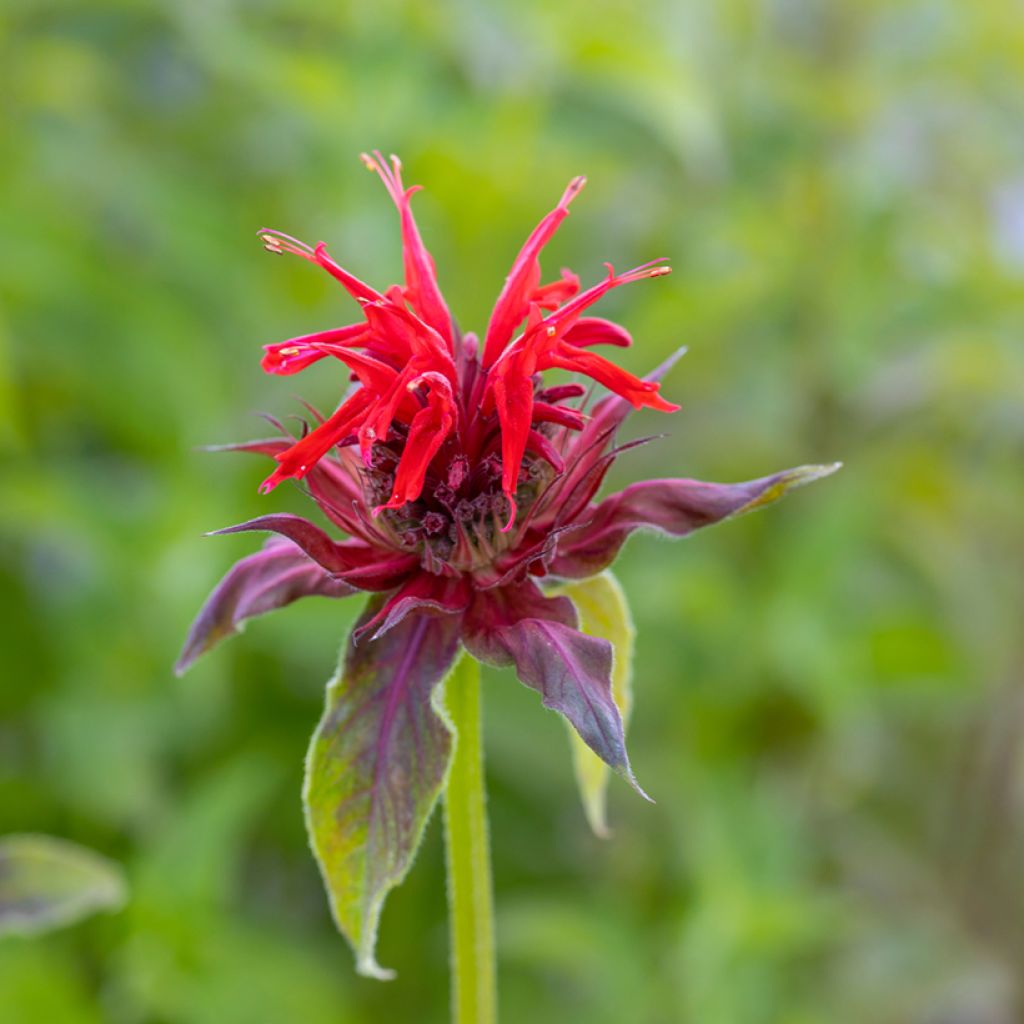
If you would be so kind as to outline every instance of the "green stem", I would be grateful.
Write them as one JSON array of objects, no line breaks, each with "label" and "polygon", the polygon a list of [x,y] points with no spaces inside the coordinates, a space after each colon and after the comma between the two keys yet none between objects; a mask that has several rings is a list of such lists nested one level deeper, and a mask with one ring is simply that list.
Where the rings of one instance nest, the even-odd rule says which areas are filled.
[{"label": "green stem", "polygon": [[456,743],[445,796],[445,829],[448,870],[448,897],[450,922],[453,1013],[454,1024],[494,1024],[497,1020],[496,976],[492,889],[483,761],[479,664],[468,654],[462,657],[449,676],[445,688],[445,703],[456,732]]}]

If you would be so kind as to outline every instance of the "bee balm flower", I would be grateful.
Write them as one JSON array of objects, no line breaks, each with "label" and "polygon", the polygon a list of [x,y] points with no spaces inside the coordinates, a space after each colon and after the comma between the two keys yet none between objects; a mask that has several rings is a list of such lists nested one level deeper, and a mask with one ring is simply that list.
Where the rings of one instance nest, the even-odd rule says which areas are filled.
[{"label": "bee balm flower", "polygon": [[[616,432],[632,409],[677,410],[660,393],[661,371],[640,380],[595,351],[596,346],[630,346],[626,329],[588,312],[610,290],[670,273],[660,260],[619,274],[609,265],[603,279],[583,291],[573,272],[542,284],[539,257],[585,183],[577,177],[526,240],[496,301],[482,344],[456,328],[410,208],[415,188],[404,187],[399,161],[376,154],[362,159],[381,179],[400,213],[405,281],[379,292],[336,264],[323,243],[311,247],[277,231],[259,232],[268,251],[295,255],[327,271],[353,299],[359,316],[351,324],[266,346],[262,367],[271,374],[292,375],[323,359],[339,363],[352,386],[335,411],[298,440],[285,436],[231,447],[266,454],[277,463],[262,489],[299,479],[342,540],[300,516],[272,513],[219,532],[262,531],[273,535],[264,548],[239,562],[215,589],[193,626],[178,664],[179,672],[245,620],[308,595],[343,597],[363,591],[372,595],[350,641],[344,673],[332,686],[333,708],[320,726],[350,790],[336,794],[361,837],[361,884],[368,894],[356,908],[334,903],[338,921],[357,947],[363,969],[373,974],[372,943],[382,894],[400,879],[443,782],[450,749],[449,731],[431,705],[432,694],[462,647],[481,661],[514,667],[521,681],[541,694],[545,705],[562,713],[598,757],[636,786],[626,753],[622,720],[611,690],[612,648],[606,640],[581,632],[573,600],[544,592],[546,581],[586,579],[608,567],[632,531],[647,527],[676,538],[773,501],[790,488],[829,473],[834,467],[802,467],[734,485],[669,478],[643,481],[599,501],[596,496],[610,464],[628,445],[615,447]],[[327,875],[354,853],[325,832],[318,846],[315,822],[310,825]],[[587,383],[547,384],[543,375],[552,368],[570,371]],[[585,401],[593,383],[608,391],[591,408]]]}]

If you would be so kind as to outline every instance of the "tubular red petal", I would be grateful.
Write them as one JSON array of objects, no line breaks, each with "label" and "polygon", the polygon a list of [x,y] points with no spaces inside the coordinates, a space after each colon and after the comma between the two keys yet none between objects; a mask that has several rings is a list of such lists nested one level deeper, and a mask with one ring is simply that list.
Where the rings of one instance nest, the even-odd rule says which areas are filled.
[{"label": "tubular red petal", "polygon": [[[397,469],[393,493],[384,508],[399,508],[406,503],[420,497],[426,475],[431,463],[455,425],[456,415],[450,389],[441,375],[430,374],[440,380],[432,382],[427,406],[416,413],[411,422],[408,437]],[[412,382],[413,387],[418,385],[419,379]]]},{"label": "tubular red petal", "polygon": [[564,461],[549,440],[537,431],[531,429],[527,436],[527,449],[539,455],[552,466],[556,473],[561,474],[565,468]]},{"label": "tubular red petal", "polygon": [[513,351],[520,349],[541,352],[549,349],[581,320],[581,314],[609,291],[621,285],[644,279],[663,276],[671,272],[669,267],[657,265],[662,261],[657,260],[632,269],[621,275],[616,275],[612,266],[607,263],[608,277],[580,294],[537,324],[530,325],[513,347]]},{"label": "tubular red petal", "polygon": [[261,362],[262,369],[267,373],[277,375],[293,375],[324,358],[327,353],[308,345],[298,345],[293,342],[284,342],[264,346],[265,354]]},{"label": "tubular red petal", "polygon": [[571,383],[563,385],[559,385],[544,389],[538,392],[537,398],[541,401],[556,404],[569,399],[581,397],[586,394],[587,389],[579,383]]},{"label": "tubular red petal", "polygon": [[665,412],[675,412],[680,407],[661,398],[658,392],[660,385],[654,382],[642,380],[593,352],[562,343],[540,363],[543,369],[557,367],[582,373],[629,401],[636,408],[647,407]]},{"label": "tubular red petal", "polygon": [[528,374],[515,372],[515,361],[496,373],[493,384],[495,406],[501,427],[502,469],[502,491],[511,502],[516,490],[520,468],[531,426],[533,405],[533,385]]},{"label": "tubular red petal", "polygon": [[379,175],[400,213],[406,283],[405,296],[418,316],[442,337],[451,352],[452,346],[451,316],[437,283],[435,264],[424,244],[411,210],[410,198],[421,186],[404,189],[401,177],[401,164],[397,157],[392,155],[390,168],[379,151],[374,151],[373,157],[362,153],[362,158],[367,167]]},{"label": "tubular red petal", "polygon": [[365,465],[370,465],[372,447],[375,442],[386,440],[392,425],[401,406],[411,400],[407,387],[409,381],[415,376],[416,370],[414,364],[410,363],[397,375],[392,383],[386,390],[381,392],[365,416],[358,432],[358,442]]},{"label": "tubular red petal", "polygon": [[532,419],[534,423],[550,422],[574,430],[581,430],[586,423],[587,417],[583,414],[575,410],[534,400]]},{"label": "tubular red petal", "polygon": [[338,345],[328,344],[320,344],[313,346],[324,354],[332,355],[351,369],[361,383],[372,391],[379,393],[385,392],[392,386],[398,374],[396,370],[370,355]]},{"label": "tubular red petal", "polygon": [[455,366],[452,355],[442,337],[429,325],[400,305],[385,299],[378,303],[366,304],[364,311],[376,339],[386,340],[388,346],[397,358],[404,362],[413,356],[419,356],[423,368],[443,371],[454,384],[456,380]]},{"label": "tubular red petal", "polygon": [[278,375],[288,375],[296,373],[323,358],[328,351],[320,346],[327,343],[336,346],[357,344],[367,333],[366,323],[359,323],[340,328],[315,333],[290,339],[286,341],[265,346],[265,353],[261,365],[265,372]]},{"label": "tubular red petal", "polygon": [[583,348],[599,344],[608,344],[623,348],[632,346],[632,337],[625,328],[609,320],[593,317],[582,317],[562,335],[564,340],[572,345]]},{"label": "tubular red petal", "polygon": [[519,324],[527,314],[531,294],[537,286],[540,273],[538,258],[541,251],[553,236],[568,213],[570,204],[587,180],[580,175],[570,182],[558,204],[535,228],[518,254],[492,313],[485,338],[483,365],[486,369],[498,359]]},{"label": "tubular red petal", "polygon": [[274,456],[280,465],[260,486],[261,493],[267,493],[285,479],[291,478],[300,479],[306,475],[327,452],[353,430],[366,411],[372,399],[372,395],[366,388],[360,388],[347,400],[325,422],[289,448]]},{"label": "tubular red petal", "polygon": [[358,300],[371,302],[383,300],[383,296],[374,289],[360,280],[336,263],[328,254],[325,243],[321,242],[314,248],[313,260],[341,283],[352,296]]}]

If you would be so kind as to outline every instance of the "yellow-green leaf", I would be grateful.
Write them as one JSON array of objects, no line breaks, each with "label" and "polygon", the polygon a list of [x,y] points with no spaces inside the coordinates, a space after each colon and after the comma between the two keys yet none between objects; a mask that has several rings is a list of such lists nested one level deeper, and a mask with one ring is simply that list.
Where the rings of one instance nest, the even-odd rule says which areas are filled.
[{"label": "yellow-green leaf", "polygon": [[[444,783],[451,752],[451,730],[436,708],[433,694],[454,661],[458,648],[458,619],[454,616],[411,615],[377,639],[348,640],[339,672],[328,685],[325,711],[308,750],[303,794],[307,831],[325,884],[336,923],[354,949],[360,974],[383,979],[394,976],[375,960],[376,933],[385,897],[406,876]],[[383,605],[384,597],[372,597],[357,627],[371,621]]]},{"label": "yellow-green leaf", "polygon": [[[553,593],[568,596],[576,606],[580,617],[580,627],[583,632],[609,641],[613,647],[612,694],[626,728],[632,704],[632,665],[635,631],[623,589],[610,570],[590,578],[561,585]],[[606,798],[609,769],[589,748],[571,728],[569,732],[575,772],[586,817],[595,834],[603,838],[608,837]]]}]

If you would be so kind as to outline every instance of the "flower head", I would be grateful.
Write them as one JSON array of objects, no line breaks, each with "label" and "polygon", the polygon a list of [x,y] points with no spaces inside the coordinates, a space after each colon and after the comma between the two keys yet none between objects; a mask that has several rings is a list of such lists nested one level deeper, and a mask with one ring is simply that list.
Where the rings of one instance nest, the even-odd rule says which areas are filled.
[{"label": "flower head", "polygon": [[[261,488],[267,492],[286,479],[301,480],[329,523],[347,536],[340,541],[303,517],[272,513],[219,532],[262,531],[274,535],[263,549],[238,563],[215,590],[193,625],[177,668],[181,670],[246,619],[308,595],[343,597],[362,590],[375,594],[352,635],[344,673],[332,686],[359,684],[360,701],[321,723],[354,745],[350,801],[370,801],[360,822],[378,823],[390,867],[367,886],[373,893],[355,908],[334,907],[339,922],[357,947],[363,969],[373,974],[372,943],[381,898],[404,872],[416,840],[444,778],[450,740],[430,698],[462,646],[481,661],[513,666],[522,682],[540,692],[545,705],[561,712],[598,757],[638,788],[626,754],[622,718],[611,691],[612,648],[607,640],[581,632],[573,600],[545,592],[543,582],[589,578],[607,569],[632,531],[646,527],[677,537],[773,501],[790,488],[829,473],[836,467],[803,467],[739,484],[714,484],[685,479],[648,480],[595,501],[610,464],[630,444],[615,446],[616,431],[633,409],[677,410],[660,395],[660,378],[673,361],[641,380],[594,351],[598,345],[629,346],[633,339],[621,325],[586,314],[610,289],[670,273],[660,260],[617,274],[609,264],[603,278],[584,291],[571,270],[543,284],[539,258],[586,181],[576,177],[521,248],[496,302],[482,341],[455,326],[412,212],[399,160],[375,153],[362,159],[379,176],[400,213],[405,281],[379,292],[336,264],[323,242],[312,247],[277,231],[259,232],[268,251],[296,255],[326,270],[355,301],[359,316],[353,323],[266,346],[262,367],[271,374],[292,375],[325,358],[341,364],[352,385],[335,411],[297,439],[288,435],[229,447],[269,455],[277,464]],[[586,383],[545,384],[544,372],[568,370]],[[333,855],[318,848],[326,874]],[[593,403],[594,384],[608,393]]]},{"label": "flower head", "polygon": [[[333,358],[346,366],[357,386],[333,415],[295,444],[274,455],[279,465],[263,484],[268,491],[287,478],[303,479],[336,445],[355,445],[366,470],[375,471],[373,515],[385,510],[402,511],[405,522],[414,514],[451,514],[446,495],[465,503],[494,493],[490,469],[497,465],[501,502],[492,499],[486,512],[504,509],[503,531],[509,530],[518,512],[522,487],[536,496],[540,461],[560,475],[564,467],[552,435],[579,432],[585,421],[581,413],[564,405],[582,392],[563,390],[553,398],[542,390],[541,374],[555,367],[578,372],[626,399],[635,409],[646,405],[666,412],[677,409],[658,395],[658,383],[640,380],[590,350],[597,344],[629,345],[632,339],[620,326],[582,314],[609,290],[626,283],[669,273],[659,260],[618,276],[609,264],[606,279],[580,294],[578,277],[567,270],[557,282],[541,285],[538,254],[568,213],[569,204],[586,180],[574,178],[556,208],[536,227],[517,258],[494,308],[481,353],[475,335],[460,336],[438,287],[433,262],[422,241],[409,204],[415,188],[405,189],[397,157],[388,164],[377,154],[362,157],[367,167],[379,174],[400,213],[406,282],[379,293],[335,264],[322,242],[313,248],[276,231],[260,231],[265,247],[273,253],[292,253],[321,266],[337,279],[361,307],[361,322],[267,346],[263,366],[270,373],[293,374],[324,358]],[[463,503],[462,523],[471,522]]]}]

